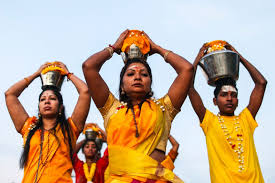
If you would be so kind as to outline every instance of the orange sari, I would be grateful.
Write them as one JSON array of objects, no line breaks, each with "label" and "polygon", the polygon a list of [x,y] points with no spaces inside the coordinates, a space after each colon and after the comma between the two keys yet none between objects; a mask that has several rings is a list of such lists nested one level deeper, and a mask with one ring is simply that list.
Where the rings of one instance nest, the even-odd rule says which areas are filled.
[{"label": "orange sari", "polygon": [[[24,175],[22,183],[34,183],[37,175],[37,183],[49,183],[47,182],[56,183],[72,183],[71,173],[73,168],[72,163],[70,156],[69,149],[69,144],[65,143],[61,128],[58,124],[55,131],[55,134],[58,140],[54,136],[54,132],[48,131],[44,131],[44,141],[42,149],[41,159],[38,168],[39,154],[40,156],[41,131],[40,129],[35,132],[31,139],[30,144],[30,148],[28,156],[28,160],[24,168]],[[38,120],[34,117],[27,119],[20,133],[22,134],[25,144],[31,125]],[[70,117],[68,121],[72,131],[72,143],[74,149],[76,140],[79,134],[79,132]]]}]

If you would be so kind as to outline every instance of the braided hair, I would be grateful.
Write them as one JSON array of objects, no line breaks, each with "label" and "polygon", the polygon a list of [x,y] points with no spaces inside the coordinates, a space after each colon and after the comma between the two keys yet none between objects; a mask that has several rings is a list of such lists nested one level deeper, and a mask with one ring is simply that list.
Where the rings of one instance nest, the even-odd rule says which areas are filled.
[{"label": "braided hair", "polygon": [[[53,134],[58,142],[59,144],[59,140],[55,133],[56,132],[55,129],[58,123],[59,125],[60,123],[61,130],[64,138],[64,142],[69,144],[69,148],[71,160],[72,160],[73,155],[72,140],[72,131],[70,126],[66,118],[65,114],[65,110],[64,106],[63,106],[61,111],[61,115],[58,115],[56,121],[57,122],[53,130]],[[23,151],[21,155],[19,165],[20,163],[20,168],[24,168],[28,160],[28,156],[30,148],[30,142],[32,137],[38,129],[44,128],[43,127],[43,120],[41,116],[39,114],[39,117],[35,127],[29,131],[24,147]],[[48,87],[43,87],[43,91],[40,93],[39,98],[39,102],[43,93],[47,90],[51,90],[56,96],[59,102],[59,108],[62,104],[63,105],[63,98],[61,94],[57,88],[53,86],[46,86]]]}]

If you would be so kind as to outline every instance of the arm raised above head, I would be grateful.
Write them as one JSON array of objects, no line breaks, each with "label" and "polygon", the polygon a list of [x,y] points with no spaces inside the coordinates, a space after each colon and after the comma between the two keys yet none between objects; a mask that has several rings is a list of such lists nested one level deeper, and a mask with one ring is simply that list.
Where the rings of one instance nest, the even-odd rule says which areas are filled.
[{"label": "arm raised above head", "polygon": [[255,118],[258,111],[262,103],[267,83],[267,81],[261,73],[248,61],[243,57],[242,56],[233,46],[228,43],[226,46],[229,49],[239,54],[240,58],[240,61],[243,65],[246,68],[255,84],[255,86],[250,96],[250,98],[249,103],[247,107],[251,113],[254,118]]},{"label": "arm raised above head", "polygon": [[119,53],[121,49],[124,40],[129,31],[127,28],[120,36],[112,47],[108,47],[101,51],[91,56],[84,62],[82,66],[84,75],[91,95],[97,107],[99,108],[103,107],[108,98],[109,94],[109,89],[107,85],[99,73],[100,70],[102,66],[108,59],[112,57],[113,52]]},{"label": "arm raised above head", "polygon": [[62,68],[67,74],[68,79],[73,83],[76,88],[79,95],[76,106],[75,105],[74,110],[71,116],[72,120],[76,126],[79,132],[80,132],[83,130],[88,113],[89,112],[91,99],[88,88],[85,82],[80,79],[75,75],[69,72],[66,66],[66,65],[61,62],[60,62],[56,65]]},{"label": "arm raised above head", "polygon": [[199,62],[204,55],[207,49],[207,48],[205,43],[200,50],[193,64],[194,68],[194,73],[191,84],[188,94],[190,100],[193,108],[199,118],[200,122],[202,122],[206,111],[206,109],[204,105],[200,96],[194,87],[195,77],[198,65]]},{"label": "arm raised above head", "polygon": [[40,76],[41,71],[48,66],[48,63],[45,63],[33,74],[25,78],[11,86],[5,93],[6,107],[7,105],[8,110],[13,122],[15,127],[18,133],[19,132],[20,133],[22,128],[23,128],[25,122],[29,116],[21,103],[18,98],[24,90],[33,80]]},{"label": "arm raised above head", "polygon": [[159,53],[163,58],[164,56],[164,60],[168,63],[174,68],[178,75],[170,87],[168,91],[168,95],[170,98],[173,105],[176,109],[180,110],[181,107],[186,98],[189,89],[193,74],[193,66],[186,59],[171,51],[165,49],[155,44],[149,37],[146,33],[144,33],[148,39],[150,43],[151,49],[150,54]]}]

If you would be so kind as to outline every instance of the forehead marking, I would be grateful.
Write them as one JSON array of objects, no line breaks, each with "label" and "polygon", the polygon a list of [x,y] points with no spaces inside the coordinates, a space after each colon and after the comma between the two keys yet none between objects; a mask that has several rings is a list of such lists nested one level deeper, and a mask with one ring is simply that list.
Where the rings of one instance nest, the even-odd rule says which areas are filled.
[{"label": "forehead marking", "polygon": [[233,86],[229,85],[224,85],[223,87],[222,85],[221,91],[223,92],[227,92],[231,91],[232,92],[236,92],[237,93],[236,87],[235,89]]}]

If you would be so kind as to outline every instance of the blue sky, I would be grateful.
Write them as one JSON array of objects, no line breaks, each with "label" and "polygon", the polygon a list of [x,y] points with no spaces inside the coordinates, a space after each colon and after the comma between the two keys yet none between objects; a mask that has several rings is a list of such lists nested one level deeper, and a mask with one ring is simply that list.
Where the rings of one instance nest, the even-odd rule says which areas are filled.
[{"label": "blue sky", "polygon": [[[0,155],[0,172],[2,182],[21,182],[23,172],[19,168],[18,163],[22,147],[22,138],[15,130],[5,105],[4,93],[11,85],[36,71],[43,62],[58,60],[64,62],[72,72],[84,80],[81,66],[87,57],[113,43],[125,28],[144,30],[154,42],[185,57],[188,61],[193,62],[202,44],[209,41],[220,39],[228,41],[247,59],[262,72],[268,81],[265,98],[256,118],[259,124],[254,135],[255,143],[263,175],[266,182],[275,182],[274,172],[275,168],[275,151],[274,144],[275,134],[273,130],[275,126],[274,121],[271,115],[274,110],[274,104],[275,98],[272,94],[275,84],[274,71],[275,66],[274,61],[275,22],[274,1],[269,0],[257,1],[250,0],[236,1],[201,0],[187,1],[183,0],[157,1],[134,0],[130,1],[79,1],[61,0],[35,1],[1,0],[0,5],[0,61],[2,70],[0,74],[1,81],[0,114],[2,121],[0,144],[1,148]],[[198,119],[193,110],[187,98],[180,114],[173,120],[172,133],[180,144],[179,156],[176,161],[175,173],[186,182],[210,182],[207,154],[204,134],[200,128]],[[161,97],[166,93],[176,75],[175,71],[156,54],[147,59],[153,70],[153,90],[156,97]],[[120,56],[114,55],[103,67],[101,73],[113,93],[117,95],[119,79],[119,73],[123,63]],[[25,107],[30,116],[37,115],[37,106],[41,83],[38,78],[20,95],[20,100]],[[240,65],[240,77],[237,84],[239,89],[239,105],[237,114],[248,105],[249,97],[254,85],[252,80],[244,67]],[[214,88],[207,85],[201,71],[199,69],[196,80],[196,87],[201,95],[207,108],[216,113],[218,109],[212,104],[213,92]],[[62,90],[68,116],[72,113],[77,97],[77,93],[71,83],[65,81]],[[102,118],[93,103],[87,121],[96,122],[102,127]]]}]

